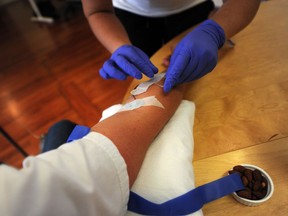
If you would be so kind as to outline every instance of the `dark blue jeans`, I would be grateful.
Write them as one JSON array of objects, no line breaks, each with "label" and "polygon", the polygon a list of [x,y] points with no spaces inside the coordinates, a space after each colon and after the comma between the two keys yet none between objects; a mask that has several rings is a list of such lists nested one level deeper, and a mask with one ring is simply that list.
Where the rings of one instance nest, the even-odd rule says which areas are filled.
[{"label": "dark blue jeans", "polygon": [[68,120],[61,120],[50,127],[46,135],[45,136],[43,143],[43,147],[42,152],[46,152],[57,148],[63,144],[66,143],[69,136],[75,127],[76,125],[77,124],[73,122]]}]

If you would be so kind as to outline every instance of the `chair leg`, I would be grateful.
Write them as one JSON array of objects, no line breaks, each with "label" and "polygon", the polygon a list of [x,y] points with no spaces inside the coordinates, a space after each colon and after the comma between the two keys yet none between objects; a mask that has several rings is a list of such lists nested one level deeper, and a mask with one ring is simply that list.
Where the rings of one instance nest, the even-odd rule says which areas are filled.
[{"label": "chair leg", "polygon": [[16,142],[1,126],[0,128],[0,132],[13,146],[25,157],[29,156]]},{"label": "chair leg", "polygon": [[42,16],[42,14],[39,9],[36,3],[35,4],[35,0],[28,0],[33,10],[36,15],[36,17],[31,17],[31,21],[42,22],[46,23],[50,23],[50,24],[54,22],[54,19],[51,17],[46,17]]}]

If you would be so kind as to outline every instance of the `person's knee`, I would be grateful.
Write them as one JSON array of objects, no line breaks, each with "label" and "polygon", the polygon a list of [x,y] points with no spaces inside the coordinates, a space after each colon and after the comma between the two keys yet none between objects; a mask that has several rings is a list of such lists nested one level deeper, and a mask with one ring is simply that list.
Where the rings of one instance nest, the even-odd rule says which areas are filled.
[{"label": "person's knee", "polygon": [[77,124],[69,120],[63,119],[65,120],[61,120],[57,122],[49,128],[69,128],[73,127],[73,129],[76,125]]}]

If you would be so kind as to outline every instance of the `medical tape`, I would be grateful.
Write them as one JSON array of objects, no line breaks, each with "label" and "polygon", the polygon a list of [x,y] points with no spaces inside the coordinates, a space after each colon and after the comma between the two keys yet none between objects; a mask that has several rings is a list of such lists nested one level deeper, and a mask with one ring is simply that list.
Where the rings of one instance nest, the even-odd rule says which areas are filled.
[{"label": "medical tape", "polygon": [[144,106],[154,106],[159,107],[164,109],[164,107],[158,99],[154,96],[151,96],[140,99],[137,99],[122,106],[118,112],[133,110]]},{"label": "medical tape", "polygon": [[138,85],[136,89],[133,89],[130,93],[133,95],[138,95],[143,93],[146,92],[149,87],[155,83],[158,83],[165,75],[165,73],[158,73],[160,74],[156,74],[153,78]]},{"label": "medical tape", "polygon": [[198,187],[180,196],[163,203],[159,204],[153,203],[146,199],[131,191],[128,204],[128,209],[129,211],[143,215],[157,215],[161,216],[178,215],[187,215],[197,211],[201,209],[203,205],[207,203],[215,200],[239,190],[245,189],[240,176],[236,173],[224,177],[217,180]]}]

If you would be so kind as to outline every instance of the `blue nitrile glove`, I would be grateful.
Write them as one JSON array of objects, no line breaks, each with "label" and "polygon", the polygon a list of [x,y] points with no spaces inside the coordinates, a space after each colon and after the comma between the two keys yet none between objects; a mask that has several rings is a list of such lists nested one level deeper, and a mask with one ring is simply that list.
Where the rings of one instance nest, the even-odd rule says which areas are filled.
[{"label": "blue nitrile glove", "polygon": [[100,75],[105,79],[113,78],[121,80],[126,80],[127,76],[131,76],[137,79],[142,79],[142,73],[151,78],[159,71],[151,62],[148,57],[143,51],[136,47],[131,45],[123,45],[116,50],[112,55],[110,59],[105,62],[103,66],[100,70]]},{"label": "blue nitrile glove", "polygon": [[213,70],[217,63],[218,57],[218,49],[222,47],[225,41],[225,35],[224,31],[221,26],[212,20],[206,20],[192,31],[185,36],[178,44],[175,49],[171,57],[170,64],[166,73],[166,79],[164,85],[164,91],[168,92],[172,89],[174,85],[191,81],[199,78],[203,76]]}]

